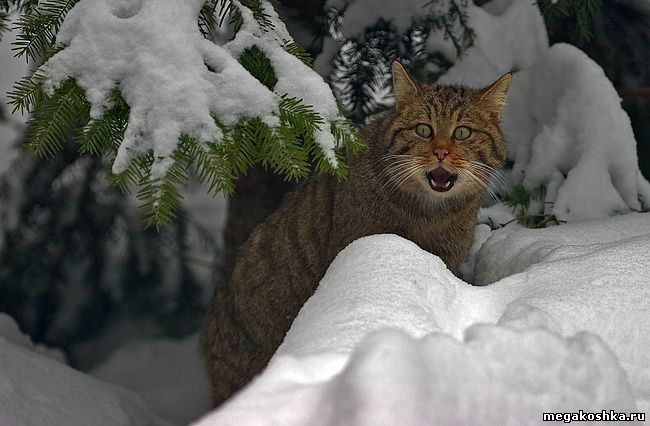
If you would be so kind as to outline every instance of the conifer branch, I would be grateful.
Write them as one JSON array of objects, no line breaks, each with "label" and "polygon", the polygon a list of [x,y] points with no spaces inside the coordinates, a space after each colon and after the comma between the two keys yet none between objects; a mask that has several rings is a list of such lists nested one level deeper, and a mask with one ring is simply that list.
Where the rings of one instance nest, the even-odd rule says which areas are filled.
[{"label": "conifer branch", "polygon": [[89,106],[85,99],[83,92],[71,79],[65,84],[51,97],[45,98],[40,104],[36,112],[29,121],[25,141],[27,147],[36,157],[51,157],[62,149],[63,143],[71,137],[74,129],[79,126],[80,119],[88,115]]},{"label": "conifer branch", "polygon": [[0,42],[2,41],[3,35],[9,28],[9,26],[10,20],[9,15],[6,11],[2,10],[0,10]]},{"label": "conifer branch", "polygon": [[24,77],[14,85],[13,89],[7,95],[9,99],[9,105],[13,106],[13,112],[19,111],[22,115],[33,111],[45,97],[43,89],[43,77],[38,73],[34,73],[33,75]]},{"label": "conifer branch", "polygon": [[546,19],[556,19],[562,17],[571,17],[575,22],[576,36],[579,42],[584,42],[589,40],[593,35],[592,27],[595,18],[600,12],[602,5],[602,0],[559,0],[555,1],[547,0],[538,0],[538,4],[542,12]]},{"label": "conifer branch", "polygon": [[207,0],[203,5],[200,12],[198,21],[199,29],[205,38],[210,39],[214,31],[220,26],[217,14],[216,15],[220,0]]},{"label": "conifer branch", "polygon": [[28,62],[38,60],[42,58],[47,58],[55,53],[55,45],[56,35],[66,15],[79,0],[47,0],[39,3],[27,13],[21,15],[15,26],[19,31],[17,39],[13,44],[12,49],[17,57],[24,56]]},{"label": "conifer branch", "polygon": [[[134,160],[123,173],[107,175],[109,182],[125,192],[136,186],[147,226],[158,226],[170,223],[181,204],[179,189],[188,180],[191,173],[213,193],[233,191],[235,178],[258,162],[291,180],[306,177],[313,169],[344,175],[344,165],[333,166],[330,157],[315,140],[314,134],[327,126],[341,149],[358,150],[361,145],[355,129],[350,123],[340,120],[335,123],[325,120],[314,108],[296,97],[279,96],[277,123],[273,128],[260,118],[244,117],[227,127],[215,121],[223,136],[220,142],[199,142],[188,135],[182,135],[171,158],[172,165],[160,179],[152,179],[151,171],[156,159],[151,151]],[[79,144],[79,152],[114,159],[123,141],[131,110],[118,91],[113,92],[107,111],[99,118],[90,119],[90,106],[83,91],[72,79],[65,82],[50,97],[44,92],[45,77],[38,72],[19,81],[8,95],[14,111],[33,112],[26,140],[27,147],[38,157],[56,155],[71,138]],[[33,60],[46,57],[56,51],[55,43],[56,35],[67,13],[79,0],[47,0],[26,10],[17,25],[21,32],[14,48],[18,55]],[[206,0],[198,16],[197,26],[204,37],[210,39],[226,16],[236,28],[242,18],[239,7],[248,7],[262,31],[273,31],[275,16],[271,16],[261,0]],[[242,52],[238,59],[244,68],[270,90],[274,90],[278,80],[272,64],[261,49],[253,45]],[[307,52],[291,40],[277,40],[278,45],[310,67],[312,62]]]},{"label": "conifer branch", "polygon": [[309,53],[300,45],[296,42],[284,40],[285,44],[285,48],[287,52],[301,60],[305,64],[310,67],[313,67],[313,59]]},{"label": "conifer branch", "polygon": [[255,77],[259,81],[272,91],[277,82],[277,78],[274,70],[268,58],[263,53],[263,52],[256,47],[252,47],[245,50],[239,58],[239,61],[245,69]]}]

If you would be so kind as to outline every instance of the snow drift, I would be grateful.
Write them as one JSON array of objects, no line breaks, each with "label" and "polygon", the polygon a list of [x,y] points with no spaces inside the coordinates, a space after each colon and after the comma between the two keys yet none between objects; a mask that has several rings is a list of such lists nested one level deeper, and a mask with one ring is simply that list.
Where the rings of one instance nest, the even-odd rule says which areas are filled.
[{"label": "snow drift", "polygon": [[27,425],[32,426],[75,425],[111,426],[120,425],[148,426],[169,425],[150,411],[139,396],[117,386],[102,382],[67,366],[56,360],[56,352],[43,353],[43,348],[36,352],[29,339],[20,333],[15,323],[3,313],[0,317],[0,425]]},{"label": "snow drift", "polygon": [[131,343],[114,351],[106,361],[92,370],[91,374],[98,379],[121,386],[140,395],[152,410],[161,417],[168,420],[175,425],[186,425],[202,413],[208,412],[212,407],[209,384],[199,354],[198,335],[183,340],[165,339],[148,340]]},{"label": "snow drift", "polygon": [[[579,222],[541,230],[524,229],[514,224],[492,233],[479,250],[476,262],[476,282],[487,286],[471,286],[450,273],[439,258],[394,235],[370,236],[354,242],[337,256],[313,297],[306,303],[266,371],[219,410],[197,423],[205,426],[227,424],[474,424],[479,417],[482,424],[539,424],[543,412],[589,411],[636,412],[650,408],[650,334],[650,286],[650,214],[633,214],[600,220]],[[122,424],[166,424],[157,415],[180,424],[207,408],[207,387],[201,375],[194,338],[181,342],[149,342],[122,348],[92,374],[129,388],[142,396],[105,383],[65,366],[55,352],[35,348],[7,316],[0,318],[0,424]],[[477,241],[485,240],[486,226],[477,228]]]},{"label": "snow drift", "polygon": [[[513,274],[486,287],[474,287],[455,277],[439,259],[400,237],[385,234],[358,239],[337,256],[314,295],[305,305],[266,371],[220,410],[206,417],[199,425],[244,424],[472,424],[480,417],[482,424],[539,424],[542,412],[593,411],[635,412],[650,402],[650,335],[646,332],[650,325],[650,214],[633,215],[539,231],[524,230],[516,226],[493,233],[479,253],[477,277],[485,283],[500,275],[500,265],[515,265],[505,273]],[[585,229],[602,229],[585,238]]]}]

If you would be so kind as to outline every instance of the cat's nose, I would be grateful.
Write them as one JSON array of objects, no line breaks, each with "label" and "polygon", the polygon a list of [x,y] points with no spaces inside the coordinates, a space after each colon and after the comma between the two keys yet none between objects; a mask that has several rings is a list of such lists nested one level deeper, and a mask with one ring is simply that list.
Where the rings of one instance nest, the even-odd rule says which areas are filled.
[{"label": "cat's nose", "polygon": [[450,152],[446,149],[440,149],[440,148],[434,150],[434,154],[437,156],[438,160],[442,161],[449,153]]}]

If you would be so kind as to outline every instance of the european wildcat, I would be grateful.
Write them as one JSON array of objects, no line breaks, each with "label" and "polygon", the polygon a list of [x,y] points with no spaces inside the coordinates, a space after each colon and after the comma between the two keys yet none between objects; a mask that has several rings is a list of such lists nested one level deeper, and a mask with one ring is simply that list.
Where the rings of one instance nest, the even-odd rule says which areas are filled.
[{"label": "european wildcat", "polygon": [[301,307],[312,294],[337,253],[354,240],[372,234],[393,233],[414,241],[422,248],[439,256],[454,271],[470,247],[478,211],[489,174],[504,163],[506,151],[499,125],[500,114],[512,76],[506,74],[486,89],[476,90],[458,86],[419,85],[398,62],[393,62],[395,109],[368,123],[362,131],[367,147],[363,153],[347,159],[350,174],[344,182],[327,175],[314,176],[287,196],[279,210],[256,228],[243,246],[229,283],[214,294],[203,335],[203,351],[213,389],[215,405],[220,404],[262,370],[281,342]]}]

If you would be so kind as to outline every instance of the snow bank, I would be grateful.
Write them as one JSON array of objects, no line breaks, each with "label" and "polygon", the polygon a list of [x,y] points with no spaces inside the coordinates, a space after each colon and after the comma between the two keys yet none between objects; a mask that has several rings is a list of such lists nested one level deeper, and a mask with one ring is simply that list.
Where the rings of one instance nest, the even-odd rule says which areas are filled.
[{"label": "snow bank", "polygon": [[[457,425],[461,424],[508,425],[540,424],[542,411],[569,411],[576,407],[596,411],[609,406],[617,412],[634,408],[630,387],[614,356],[596,336],[581,334],[571,339],[562,339],[544,330],[522,332],[496,326],[476,326],[468,330],[466,340],[461,342],[443,334],[432,334],[417,340],[403,331],[387,330],[374,333],[360,343],[351,355],[344,369],[334,377],[322,382],[317,372],[328,359],[278,358],[256,385],[258,392],[245,392],[221,410],[206,418],[200,425],[262,424],[307,425]],[[544,354],[540,356],[539,348],[543,348]]]},{"label": "snow bank", "polygon": [[[479,253],[477,278],[498,277],[502,265],[517,265],[502,274],[515,273],[487,287],[472,287],[448,272],[441,260],[400,237],[389,235],[368,236],[351,244],[333,262],[312,298],[306,303],[266,371],[225,406],[198,424],[470,424],[481,418],[481,424],[540,424],[542,411],[636,411],[650,402],[650,334],[650,286],[650,214],[633,215],[536,231],[513,227],[493,233]],[[542,251],[540,241],[554,242],[555,250]]]},{"label": "snow bank", "polygon": [[[650,214],[629,214],[601,220],[591,220],[540,229],[531,229],[512,226],[492,232],[489,239],[480,248],[476,270],[476,285],[486,285],[511,275],[519,273],[532,265],[568,257],[567,250],[574,250],[577,257],[581,250],[601,250],[606,246],[650,234]],[[636,256],[628,257],[623,252],[620,257],[632,262]],[[645,248],[638,255],[650,255]]]},{"label": "snow bank", "polygon": [[[10,319],[4,314],[0,319],[0,425],[28,425],[32,426],[73,425],[113,426],[118,425],[165,425],[168,424],[155,416],[136,395],[119,387],[102,382],[66,366],[60,362],[29,349],[24,339]],[[16,339],[23,341],[16,344]]]},{"label": "snow bank", "polygon": [[121,386],[140,395],[157,414],[176,425],[185,425],[210,409],[212,405],[209,385],[199,353],[199,345],[197,336],[181,340],[162,339],[133,343],[118,349],[104,363],[92,370],[90,374],[106,382]]},{"label": "snow bank", "polygon": [[616,354],[627,374],[640,406],[650,409],[650,356],[647,351],[650,343],[650,286],[650,214],[633,214],[625,216],[566,225],[541,230],[507,229],[496,231],[480,250],[476,273],[476,283],[486,284],[507,274],[513,274],[482,288],[493,297],[492,305],[498,315],[497,321],[524,327],[542,326],[563,335],[585,330],[598,335]]},{"label": "snow bank", "polygon": [[41,345],[34,344],[29,336],[21,332],[16,322],[11,317],[4,313],[0,313],[0,337],[11,343],[26,349],[34,351],[40,354],[62,363],[66,363],[66,359],[64,353],[60,350],[51,348]]}]

